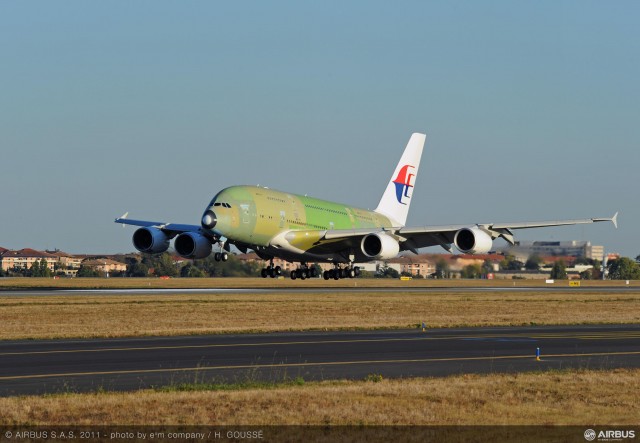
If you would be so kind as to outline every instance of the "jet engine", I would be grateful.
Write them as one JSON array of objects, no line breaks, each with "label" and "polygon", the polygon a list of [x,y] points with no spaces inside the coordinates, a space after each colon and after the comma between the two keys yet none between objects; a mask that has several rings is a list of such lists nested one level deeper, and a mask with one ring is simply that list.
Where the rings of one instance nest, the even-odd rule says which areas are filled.
[{"label": "jet engine", "polygon": [[485,253],[491,250],[493,241],[490,235],[476,227],[469,228],[463,228],[457,231],[454,238],[454,244],[460,252],[470,254]]},{"label": "jet engine", "polygon": [[196,232],[186,232],[177,236],[174,243],[174,247],[177,253],[184,258],[193,259],[200,259],[208,257],[210,255],[212,248],[212,244],[207,238]]},{"label": "jet engine", "polygon": [[162,230],[151,227],[143,227],[136,230],[133,235],[133,243],[136,249],[141,252],[150,253],[161,253],[166,251],[169,246],[169,238]]},{"label": "jet engine", "polygon": [[397,240],[390,236],[384,233],[376,233],[372,234],[369,234],[364,237],[361,242],[361,250],[365,256],[371,259],[390,259],[396,257],[399,252],[399,245]]}]

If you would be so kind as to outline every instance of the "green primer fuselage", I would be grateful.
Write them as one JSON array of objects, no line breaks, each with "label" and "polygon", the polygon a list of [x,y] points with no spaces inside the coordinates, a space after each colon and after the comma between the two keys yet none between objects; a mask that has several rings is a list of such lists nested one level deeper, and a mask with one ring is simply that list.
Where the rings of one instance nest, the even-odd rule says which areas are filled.
[{"label": "green primer fuselage", "polygon": [[291,253],[311,251],[314,244],[327,230],[392,227],[389,218],[375,212],[342,204],[255,186],[233,186],[220,191],[213,199],[205,211],[210,210],[216,214],[217,222],[212,231],[227,238],[233,243],[268,248],[274,245],[274,239],[283,233],[287,233],[287,243],[291,245]]}]

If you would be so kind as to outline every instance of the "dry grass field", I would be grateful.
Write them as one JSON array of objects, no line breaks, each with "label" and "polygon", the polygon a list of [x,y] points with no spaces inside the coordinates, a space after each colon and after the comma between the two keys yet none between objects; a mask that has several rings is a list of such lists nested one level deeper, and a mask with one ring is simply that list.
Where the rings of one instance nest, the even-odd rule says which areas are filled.
[{"label": "dry grass field", "polygon": [[[124,295],[37,295],[3,296],[0,290],[0,339],[26,339],[208,334],[238,332],[344,329],[403,328],[415,327],[423,321],[430,327],[486,326],[501,325],[616,323],[638,323],[640,319],[640,289],[631,288],[623,293],[587,292],[578,288],[558,287],[558,291],[538,291],[534,288],[524,291],[450,292],[399,292],[390,287],[386,292],[345,292],[337,287],[335,292],[303,293],[290,289],[274,293],[244,293]],[[372,280],[355,280],[356,285],[369,284]],[[239,281],[228,282],[238,285]]]},{"label": "dry grass field", "polygon": [[[231,332],[415,327],[423,320],[431,327],[546,324],[633,323],[640,322],[640,286],[634,281],[624,293],[607,292],[605,286],[626,284],[622,282],[586,282],[590,287],[602,287],[602,291],[582,291],[563,282],[554,284],[555,291],[535,290],[545,282],[503,281],[343,280],[338,282],[247,279],[89,279],[58,280],[44,279],[0,279],[0,339],[23,339],[203,334]],[[168,392],[150,391],[0,398],[0,425],[180,424],[253,425],[281,424],[338,425],[385,424],[389,425],[594,424],[637,425],[640,421],[640,401],[637,395],[640,369],[603,371],[573,371],[515,374],[463,375],[440,378],[370,381],[333,381],[269,386],[207,387],[188,392],[175,388]],[[257,293],[99,295],[2,295],[2,289],[57,288],[283,288],[283,292]],[[395,291],[399,287],[499,287],[504,289],[482,292],[443,292]],[[342,288],[351,286],[385,288],[379,292],[344,292]],[[336,288],[328,293],[302,293],[294,289],[309,287]],[[513,285],[530,289],[508,292]]]},{"label": "dry grass field", "polygon": [[[305,288],[382,287],[386,288],[403,287],[550,287],[565,288],[569,286],[568,281],[559,280],[552,284],[546,284],[544,280],[505,280],[501,279],[491,280],[449,280],[415,279],[408,281],[401,281],[393,279],[348,279],[336,281],[326,281],[322,279],[311,279],[303,282],[299,280],[292,281],[288,278],[277,279],[247,278],[176,278],[164,280],[157,278],[63,278],[59,279],[45,278],[0,278],[0,295],[3,290],[18,289],[157,289],[165,288],[170,289],[182,288],[187,289],[214,288],[247,288],[251,289],[270,288],[284,288],[288,289]],[[587,287],[617,286],[622,287],[628,286],[640,288],[640,281],[630,281],[628,285],[623,281],[608,280],[604,281],[581,281],[582,286]]]},{"label": "dry grass field", "polygon": [[130,424],[151,424],[174,425],[197,424],[228,425],[239,424],[270,425],[274,424],[347,425],[385,424],[390,425],[490,425],[495,424],[596,425],[638,425],[640,421],[640,398],[637,394],[640,369],[605,371],[571,371],[544,373],[465,375],[437,378],[349,382],[345,381],[323,382],[255,389],[178,392],[142,391],[131,393],[68,394],[43,397],[0,398],[0,425],[56,425],[72,423],[79,425]]}]

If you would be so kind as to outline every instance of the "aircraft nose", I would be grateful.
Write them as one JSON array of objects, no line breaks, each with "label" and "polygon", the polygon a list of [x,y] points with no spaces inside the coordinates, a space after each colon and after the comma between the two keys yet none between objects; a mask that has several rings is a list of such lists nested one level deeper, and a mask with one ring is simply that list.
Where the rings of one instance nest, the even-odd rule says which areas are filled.
[{"label": "aircraft nose", "polygon": [[212,229],[217,223],[217,218],[214,212],[210,210],[207,210],[203,216],[201,223],[202,227],[206,229]]}]

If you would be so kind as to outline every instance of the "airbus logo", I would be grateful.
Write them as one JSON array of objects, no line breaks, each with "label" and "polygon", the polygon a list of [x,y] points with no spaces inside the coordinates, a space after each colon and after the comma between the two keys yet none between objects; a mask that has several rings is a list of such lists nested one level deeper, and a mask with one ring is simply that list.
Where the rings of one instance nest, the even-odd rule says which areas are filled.
[{"label": "airbus logo", "polygon": [[584,433],[585,440],[589,441],[593,441],[597,439],[597,441],[621,441],[625,439],[635,439],[635,430],[602,430],[598,432],[592,429],[587,429]]},{"label": "airbus logo", "polygon": [[410,188],[413,188],[415,186],[411,183],[415,181],[415,167],[409,164],[402,166],[397,176],[393,182],[396,188],[396,195],[398,202],[402,204],[407,204],[402,199],[410,199],[411,195],[409,194]]}]

